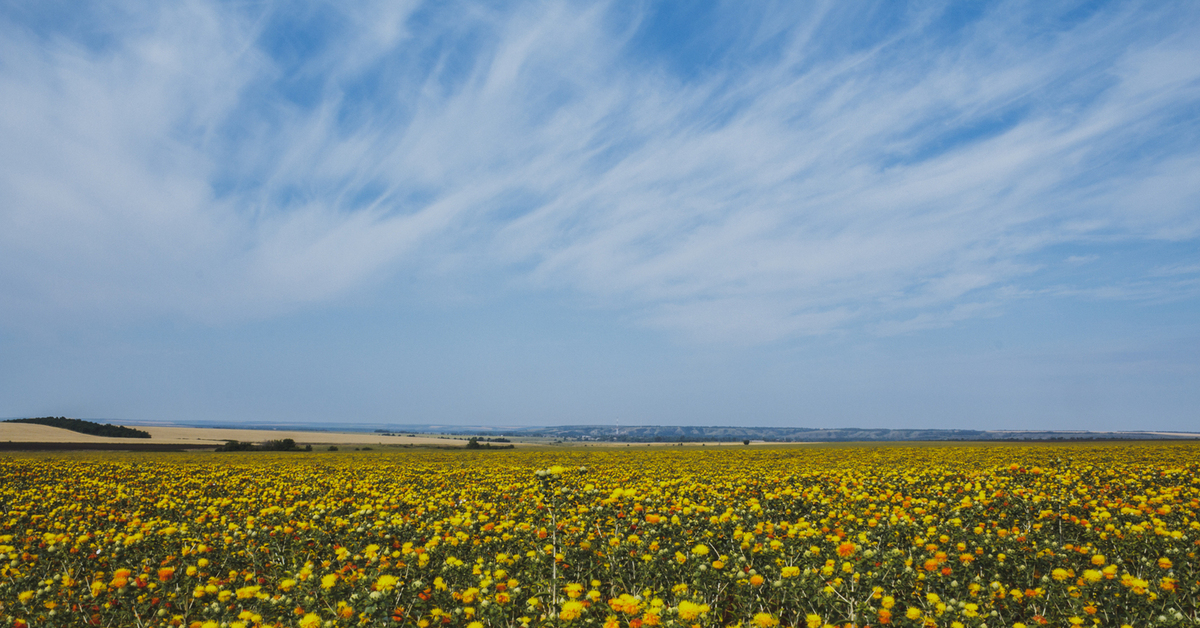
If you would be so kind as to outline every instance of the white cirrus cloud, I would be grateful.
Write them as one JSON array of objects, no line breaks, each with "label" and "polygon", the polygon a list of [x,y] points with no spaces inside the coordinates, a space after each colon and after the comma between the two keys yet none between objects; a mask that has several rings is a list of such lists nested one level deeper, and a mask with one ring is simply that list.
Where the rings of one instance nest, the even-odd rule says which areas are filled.
[{"label": "white cirrus cloud", "polygon": [[[168,316],[210,321],[266,316],[424,272],[451,284],[484,272],[503,278],[506,290],[567,290],[585,304],[619,310],[637,321],[702,337],[762,341],[848,329],[893,335],[1001,312],[1005,300],[1039,293],[1035,254],[1061,244],[1141,240],[1188,241],[1200,235],[1200,153],[1193,111],[1200,99],[1199,11],[1183,6],[1116,2],[1068,24],[1064,7],[999,2],[974,20],[950,24],[938,9],[883,18],[835,4],[804,15],[730,13],[730,39],[693,75],[673,71],[671,52],[644,48],[650,12],[627,16],[615,5],[546,3],[508,10],[469,4],[263,7],[200,1],[168,6],[131,3],[102,13],[83,31],[47,28],[12,12],[0,18],[0,285],[9,297],[0,312],[10,325],[23,319]],[[1172,285],[1147,276],[1138,289],[1148,299]],[[1157,259],[1150,266],[1186,265],[1187,260]]]}]

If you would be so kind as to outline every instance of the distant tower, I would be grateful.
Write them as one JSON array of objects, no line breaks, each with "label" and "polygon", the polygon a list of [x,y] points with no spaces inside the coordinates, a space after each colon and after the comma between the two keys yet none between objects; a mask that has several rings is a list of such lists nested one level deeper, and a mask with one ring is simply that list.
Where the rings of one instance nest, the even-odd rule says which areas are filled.
[{"label": "distant tower", "polygon": [[616,436],[618,439],[620,434],[619,429],[619,417],[617,417],[616,420]]}]

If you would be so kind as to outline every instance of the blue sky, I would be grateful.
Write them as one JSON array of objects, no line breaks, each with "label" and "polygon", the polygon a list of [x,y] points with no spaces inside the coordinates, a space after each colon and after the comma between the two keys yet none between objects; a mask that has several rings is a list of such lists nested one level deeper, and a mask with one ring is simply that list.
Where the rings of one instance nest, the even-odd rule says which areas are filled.
[{"label": "blue sky", "polygon": [[125,420],[494,424],[622,423],[1027,429],[1200,429],[1200,6],[1185,2],[737,3],[195,2],[3,3],[0,10],[0,416],[64,415]]}]

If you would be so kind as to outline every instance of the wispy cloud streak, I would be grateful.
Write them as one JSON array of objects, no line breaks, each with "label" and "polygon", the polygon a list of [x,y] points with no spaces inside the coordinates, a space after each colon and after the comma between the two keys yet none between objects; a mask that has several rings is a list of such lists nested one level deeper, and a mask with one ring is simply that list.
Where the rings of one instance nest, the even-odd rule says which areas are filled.
[{"label": "wispy cloud streak", "polygon": [[[1200,12],[1179,6],[1114,2],[1088,15],[1042,4],[997,3],[978,16],[958,19],[941,10],[899,15],[835,5],[805,14],[715,15],[739,28],[694,72],[677,68],[688,34],[648,52],[654,15],[623,16],[614,6],[552,3],[503,11],[480,6],[379,5],[348,12],[315,3],[305,11],[198,2],[171,9],[128,8],[138,20],[100,23],[101,45],[76,34],[36,28],[25,15],[0,19],[0,168],[0,284],[13,298],[2,308],[10,320],[49,311],[219,320],[271,314],[414,273],[433,273],[450,284],[486,271],[503,277],[508,290],[566,290],[587,304],[621,311],[637,321],[702,337],[760,341],[849,330],[898,334],[996,314],[1006,300],[1041,290],[1038,254],[1056,245],[1155,239],[1186,242],[1200,235],[1200,125],[1191,114],[1200,101]],[[1188,260],[1159,259],[1138,284],[1146,299],[1174,285],[1149,271]]]}]

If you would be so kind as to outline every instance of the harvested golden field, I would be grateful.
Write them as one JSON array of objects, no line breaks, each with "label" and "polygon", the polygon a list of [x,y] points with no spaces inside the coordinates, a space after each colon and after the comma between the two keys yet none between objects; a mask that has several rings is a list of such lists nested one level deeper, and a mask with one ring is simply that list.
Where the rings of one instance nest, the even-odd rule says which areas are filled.
[{"label": "harvested golden field", "polygon": [[1092,446],[832,447],[723,450],[444,452],[357,454],[148,454],[0,458],[0,626],[412,626],[483,627],[808,626],[1171,626],[1196,624],[1200,585],[1195,554],[1200,533],[1200,449],[1190,443]]},{"label": "harvested golden field", "polygon": [[166,426],[136,426],[151,434],[151,439],[136,439],[95,436],[50,426],[21,423],[0,422],[0,441],[25,442],[102,443],[126,444],[139,443],[182,445],[220,445],[230,440],[246,442],[261,442],[291,438],[300,444],[373,445],[464,445],[467,438],[452,437],[442,438],[434,436],[396,436],[363,432],[349,432],[180,427]]}]

